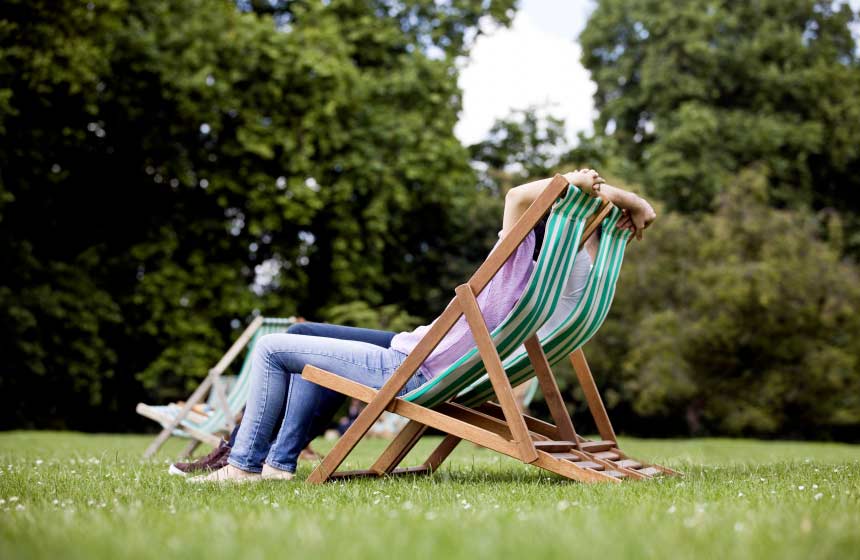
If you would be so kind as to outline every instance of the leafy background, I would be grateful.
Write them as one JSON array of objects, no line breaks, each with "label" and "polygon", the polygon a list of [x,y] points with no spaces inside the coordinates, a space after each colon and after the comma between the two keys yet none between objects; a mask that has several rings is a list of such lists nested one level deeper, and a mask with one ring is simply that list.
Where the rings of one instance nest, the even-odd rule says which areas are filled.
[{"label": "leafy background", "polygon": [[[495,242],[505,190],[528,179],[589,164],[614,181],[655,201],[661,219],[628,253],[612,314],[587,351],[616,423],[625,432],[662,435],[711,434],[860,440],[860,267],[860,57],[849,27],[859,19],[844,2],[797,0],[720,1],[600,0],[580,38],[585,64],[597,85],[595,132],[565,146],[565,123],[528,106],[497,122],[484,141],[464,148],[453,134],[461,103],[457,66],[488,23],[510,24],[516,0],[329,0],[217,1],[95,0],[91,2],[6,0],[0,11],[0,428],[45,427],[119,431],[149,427],[133,413],[134,403],[184,397],[255,313],[401,330],[431,320]],[[563,364],[558,370],[572,410],[582,408],[571,370]]]}]

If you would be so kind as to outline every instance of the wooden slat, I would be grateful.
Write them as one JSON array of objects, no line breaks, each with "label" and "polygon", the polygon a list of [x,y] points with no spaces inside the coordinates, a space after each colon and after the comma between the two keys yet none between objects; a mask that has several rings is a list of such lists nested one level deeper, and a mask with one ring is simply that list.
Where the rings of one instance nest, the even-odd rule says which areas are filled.
[{"label": "wooden slat", "polygon": [[535,448],[552,453],[553,452],[561,452],[569,450],[575,446],[574,442],[570,441],[561,441],[548,440],[544,441],[535,441]]},{"label": "wooden slat", "polygon": [[[522,415],[525,421],[527,426],[530,431],[553,440],[561,440],[556,427],[549,423],[532,417],[527,415]],[[504,418],[501,407],[496,403],[492,402],[488,402],[479,406],[476,410],[491,416],[498,418]]]},{"label": "wooden slat", "polygon": [[629,459],[624,459],[616,462],[614,464],[620,467],[628,469],[637,469],[642,467],[642,463],[635,460]]},{"label": "wooden slat", "polygon": [[612,461],[620,459],[620,455],[613,451],[602,451],[591,454],[595,457],[599,459],[609,460]]},{"label": "wooden slat", "polygon": [[506,422],[520,451],[520,459],[526,463],[534,462],[537,458],[537,454],[525,423],[517,405],[510,382],[506,374],[500,358],[478,304],[472,288],[466,283],[457,287],[455,291],[461,303],[463,311],[497,398],[502,408]]},{"label": "wooden slat", "polygon": [[[489,431],[450,417],[439,412],[398,398],[389,403],[387,409],[392,412],[447,433],[497,451],[514,458],[520,458],[517,445]],[[374,401],[377,391],[361,384],[313,366],[308,365],[303,369],[302,377],[309,381],[354,398],[367,402]],[[311,483],[317,481],[308,479]]]},{"label": "wooden slat", "polygon": [[605,451],[615,447],[617,445],[615,441],[603,440],[596,441],[587,441],[581,442],[580,446],[582,450],[591,453],[599,451]]},{"label": "wooden slat", "polygon": [[538,460],[532,464],[573,480],[590,483],[603,482],[618,483],[622,482],[618,478],[606,475],[604,472],[583,468],[570,461],[558,459],[543,451],[538,451]]},{"label": "wooden slat", "polygon": [[574,462],[578,466],[582,468],[587,468],[597,470],[604,470],[604,465],[593,461],[583,461],[580,456],[569,453],[551,453],[552,456],[559,459]]},{"label": "wooden slat", "polygon": [[629,475],[628,474],[622,471],[616,470],[606,470],[605,473],[606,474],[613,477],[620,478],[625,478]]},{"label": "wooden slat", "polygon": [[438,405],[433,409],[453,418],[464,421],[481,428],[490,431],[503,438],[509,440],[513,439],[510,429],[504,420],[493,417],[474,410],[464,406],[449,402]]},{"label": "wooden slat", "polygon": [[586,241],[591,237],[602,222],[608,215],[615,206],[609,201],[604,200],[596,213],[587,223],[582,235],[580,244],[578,249],[581,250],[584,246]]},{"label": "wooden slat", "polygon": [[332,474],[331,479],[361,478],[368,477],[390,476],[401,475],[408,475],[429,474],[429,469],[424,465],[405,468],[399,468],[383,475],[371,469],[344,471],[339,471]]},{"label": "wooden slat", "polygon": [[434,450],[424,463],[424,465],[432,472],[436,470],[444,461],[462,440],[461,438],[448,434],[443,440]]}]

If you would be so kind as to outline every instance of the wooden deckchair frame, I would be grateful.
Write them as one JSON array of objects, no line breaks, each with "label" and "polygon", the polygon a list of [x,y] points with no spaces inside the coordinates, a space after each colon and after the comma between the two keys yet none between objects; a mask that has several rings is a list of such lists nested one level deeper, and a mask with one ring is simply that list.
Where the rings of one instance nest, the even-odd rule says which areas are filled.
[{"label": "wooden deckchair frame", "polygon": [[[587,482],[619,482],[621,478],[640,479],[659,472],[673,474],[668,468],[645,466],[629,459],[618,450],[614,432],[581,350],[573,354],[578,356],[574,362],[580,382],[591,380],[583,386],[590,408],[604,440],[590,443],[577,435],[537,335],[528,338],[525,345],[555,425],[549,424],[522,414],[517,407],[512,388],[477,302],[477,297],[529,233],[568,187],[568,180],[557,174],[468,281],[455,289],[455,297],[382,388],[377,390],[309,365],[302,370],[303,378],[369,404],[309,477],[308,482],[319,483],[343,477],[428,473],[433,472],[463,439],[575,480]],[[430,408],[397,398],[398,393],[462,315],[466,318],[499,404],[488,403],[476,409],[449,402]],[[369,470],[337,472],[338,468],[385,409],[410,420]],[[408,468],[397,468],[429,426],[448,434],[421,466]],[[606,201],[600,211],[591,218],[582,237],[583,244],[612,209]]]},{"label": "wooden deckchair frame", "polygon": [[222,438],[182,423],[188,417],[194,406],[202,402],[211,389],[215,395],[215,404],[224,415],[227,431],[232,431],[238,421],[238,416],[230,410],[223,382],[222,375],[251,340],[264,323],[264,317],[258,316],[246,328],[215,366],[210,369],[206,377],[188,399],[175,416],[162,413],[151,407],[139,404],[137,408],[138,413],[161,423],[164,427],[144,452],[144,458],[148,458],[155,454],[179,427],[193,438],[181,455],[190,456],[201,442],[217,447]]}]

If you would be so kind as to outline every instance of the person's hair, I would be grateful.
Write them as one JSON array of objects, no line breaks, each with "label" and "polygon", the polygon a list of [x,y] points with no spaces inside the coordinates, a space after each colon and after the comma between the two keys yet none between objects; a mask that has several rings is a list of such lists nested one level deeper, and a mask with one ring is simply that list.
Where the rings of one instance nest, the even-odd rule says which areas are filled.
[{"label": "person's hair", "polygon": [[[536,225],[534,229],[535,235],[535,244],[533,252],[532,260],[537,261],[543,244],[547,222],[547,216],[544,216]],[[600,222],[594,232],[597,240],[599,241],[602,235],[603,223]]]}]

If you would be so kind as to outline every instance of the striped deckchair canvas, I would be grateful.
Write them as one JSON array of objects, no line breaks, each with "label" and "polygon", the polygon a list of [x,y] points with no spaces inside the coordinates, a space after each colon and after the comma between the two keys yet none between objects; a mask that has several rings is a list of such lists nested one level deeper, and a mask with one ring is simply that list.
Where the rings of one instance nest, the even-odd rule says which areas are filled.
[{"label": "striped deckchair canvas", "polygon": [[[506,355],[521,345],[527,338],[535,333],[551,315],[562,295],[564,287],[572,269],[586,222],[599,208],[602,200],[590,196],[571,186],[565,198],[555,204],[548,219],[544,241],[532,274],[522,295],[510,313],[490,335],[500,356]],[[405,400],[430,407],[448,400],[480,379],[485,373],[480,353],[475,346],[456,362],[428,382],[402,397]]]},{"label": "striped deckchair canvas", "polygon": [[[628,230],[620,230],[614,226],[623,214],[614,207],[603,221],[603,233],[582,297],[567,319],[539,341],[550,365],[555,365],[587,342],[598,330],[607,315],[614,297],[617,279],[620,272],[626,246],[631,234]],[[521,348],[504,361],[505,370],[512,386],[516,386],[534,377],[535,373],[525,348]],[[475,408],[493,398],[493,387],[485,375],[481,380],[457,396],[456,403]]]},{"label": "striped deckchair canvas", "polygon": [[[257,340],[266,334],[284,332],[295,322],[295,318],[257,317],[240,336],[187,401],[183,405],[174,404],[156,406],[138,403],[136,412],[161,424],[163,429],[143,455],[148,457],[155,453],[171,435],[192,439],[184,454],[188,455],[201,443],[217,446],[221,438],[220,434],[231,430],[247,401],[250,389],[250,357]],[[227,391],[221,375],[247,345],[247,352],[237,377]],[[194,406],[203,403],[208,392],[210,406],[207,414],[201,417],[193,412]]]},{"label": "striped deckchair canvas", "polygon": [[[303,371],[304,378],[369,403],[367,408],[308,480],[314,484],[340,477],[433,472],[463,438],[575,480],[617,482],[624,478],[647,478],[652,472],[639,472],[618,453],[614,442],[587,442],[577,436],[554,381],[548,363],[535,333],[552,313],[580,245],[581,236],[587,237],[608,214],[613,227],[608,227],[596,264],[586,301],[572,316],[579,317],[576,335],[563,339],[560,333],[570,322],[551,333],[559,349],[566,343],[583,341],[592,335],[607,312],[614,284],[627,236],[613,228],[620,214],[607,204],[585,225],[597,207],[573,187],[561,203],[555,202],[567,189],[566,179],[557,175],[469,281],[455,289],[456,297],[384,387],[377,391],[308,365]],[[485,325],[475,298],[539,220],[551,208],[550,222],[559,224],[558,228],[549,230],[533,275],[514,311],[491,334]],[[432,381],[398,399],[397,393],[462,314],[466,317],[477,346]],[[517,348],[523,343],[557,425],[547,423],[519,414],[502,360],[514,351],[508,362],[519,360]],[[368,471],[335,472],[380,413],[386,409],[411,420]],[[448,434],[423,465],[413,468],[395,469],[429,426]],[[485,374],[499,405],[482,404],[480,411],[451,401],[458,393],[471,386],[464,394],[482,398]],[[524,370],[511,370],[526,378],[530,375]],[[616,271],[606,274],[614,262]]]}]

